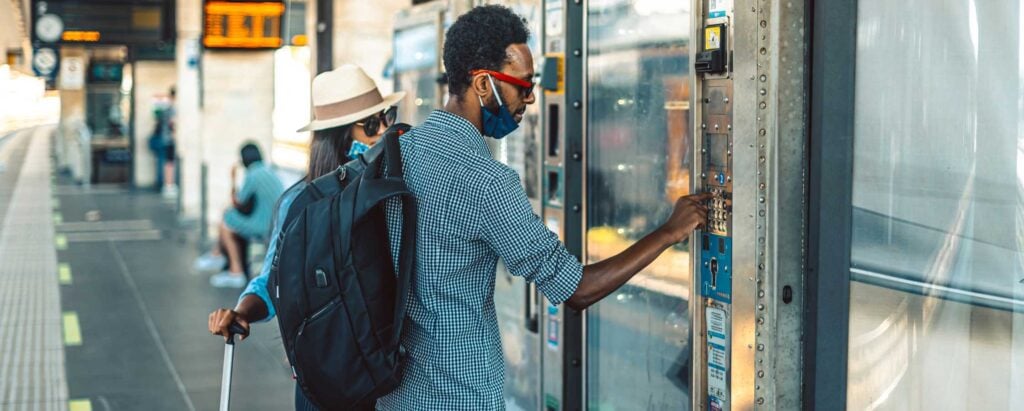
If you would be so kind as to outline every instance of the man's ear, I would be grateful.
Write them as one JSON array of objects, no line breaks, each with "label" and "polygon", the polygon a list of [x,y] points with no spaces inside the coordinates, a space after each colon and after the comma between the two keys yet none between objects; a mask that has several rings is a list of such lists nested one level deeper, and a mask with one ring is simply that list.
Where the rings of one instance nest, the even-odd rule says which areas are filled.
[{"label": "man's ear", "polygon": [[488,80],[488,76],[484,74],[479,74],[472,77],[470,83],[470,88],[479,96],[485,101],[489,101],[488,100],[492,91],[491,86]]}]

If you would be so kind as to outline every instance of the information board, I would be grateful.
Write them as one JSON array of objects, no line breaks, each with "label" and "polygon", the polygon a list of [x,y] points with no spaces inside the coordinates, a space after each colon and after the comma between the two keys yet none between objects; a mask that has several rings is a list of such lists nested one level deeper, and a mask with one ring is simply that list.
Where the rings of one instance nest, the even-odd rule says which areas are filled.
[{"label": "information board", "polygon": [[252,49],[269,49],[281,47],[284,43],[282,36],[282,20],[285,10],[285,4],[280,1],[219,1],[207,0],[204,5],[204,26],[203,45],[207,48]]}]

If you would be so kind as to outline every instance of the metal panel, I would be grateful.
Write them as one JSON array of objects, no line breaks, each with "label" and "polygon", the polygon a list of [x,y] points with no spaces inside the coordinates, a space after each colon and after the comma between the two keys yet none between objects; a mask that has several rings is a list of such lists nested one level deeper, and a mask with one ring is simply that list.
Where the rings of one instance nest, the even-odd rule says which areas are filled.
[{"label": "metal panel", "polygon": [[[805,268],[807,140],[807,79],[806,2],[794,2],[784,6],[779,2],[759,0],[759,10],[771,12],[761,14],[761,20],[768,23],[759,36],[757,83],[767,90],[767,95],[759,97],[757,115],[764,119],[758,131],[765,129],[766,148],[758,155],[767,156],[765,189],[759,184],[760,195],[767,197],[764,203],[759,202],[758,214],[767,212],[763,244],[759,237],[758,266],[758,291],[756,329],[757,336],[755,402],[760,409],[797,409],[801,407],[803,309]],[[767,48],[768,53],[760,54],[760,48]]]},{"label": "metal panel", "polygon": [[734,59],[731,63],[734,71],[734,107],[733,130],[735,137],[734,145],[733,230],[733,311],[731,356],[732,360],[731,386],[732,390],[731,406],[733,410],[753,409],[755,385],[755,320],[756,292],[760,285],[756,280],[763,270],[759,260],[765,253],[764,233],[765,225],[763,184],[766,175],[762,152],[765,148],[766,135],[758,131],[768,118],[757,111],[758,100],[764,97],[761,85],[756,81],[757,71],[762,63],[758,58],[758,42],[765,34],[759,19],[765,11],[761,9],[758,1],[735,1],[733,18]]},{"label": "metal panel", "polygon": [[[717,222],[708,229],[713,233],[725,232],[732,240],[731,295],[724,306],[730,322],[727,397],[723,408],[740,410],[757,408],[772,409],[800,409],[802,338],[804,255],[807,155],[805,14],[804,4],[780,4],[766,0],[737,0],[726,13],[701,10],[707,3],[695,4],[695,32],[699,34],[702,27],[725,22],[733,53],[727,65],[732,71],[728,81],[712,74],[696,80],[696,106],[709,112],[696,115],[706,120],[706,124],[695,123],[700,138],[713,138],[721,121],[713,108],[717,87],[732,88],[732,113],[729,132],[733,136],[732,157],[732,187],[724,190],[732,193],[732,212],[724,227]],[[694,381],[695,409],[713,408],[705,399],[709,381],[702,373],[708,366],[708,352],[702,349],[706,342],[694,344]],[[704,341],[709,323],[704,310],[693,308],[695,341]],[[697,145],[711,153],[713,144],[701,142]],[[699,284],[711,273],[702,269]],[[703,183],[711,188],[713,175]],[[700,269],[705,259],[694,261]],[[703,165],[703,160],[695,160],[694,165]],[[712,249],[717,237],[711,236]]]},{"label": "metal panel", "polygon": [[849,281],[852,203],[853,150],[857,1],[833,0],[818,0],[813,3],[811,60],[810,119],[810,170],[808,228],[808,266],[805,321],[807,340],[804,350],[804,407],[816,409],[844,409],[846,405],[847,358],[849,313]]},{"label": "metal panel", "polygon": [[[584,40],[586,36],[585,6],[580,0],[565,3],[565,106],[565,143],[563,173],[565,203],[564,240],[567,250],[582,261],[585,246],[584,190],[586,183],[584,158],[585,146],[584,109],[586,76]],[[585,314],[564,305],[563,328],[563,397],[565,410],[576,411],[584,409],[585,388]]]}]

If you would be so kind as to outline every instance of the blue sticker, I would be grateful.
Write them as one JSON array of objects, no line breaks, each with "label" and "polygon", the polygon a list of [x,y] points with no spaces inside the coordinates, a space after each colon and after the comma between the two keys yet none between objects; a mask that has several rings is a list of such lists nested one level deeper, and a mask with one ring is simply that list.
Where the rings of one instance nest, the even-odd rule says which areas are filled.
[{"label": "blue sticker", "polygon": [[723,409],[721,400],[711,395],[708,399],[708,411],[722,411]]},{"label": "blue sticker", "polygon": [[731,303],[732,267],[731,257],[732,253],[731,244],[731,238],[709,234],[704,234],[701,255],[701,295],[727,304]]},{"label": "blue sticker", "polygon": [[712,18],[725,17],[726,13],[724,10],[716,10],[718,11],[713,11],[709,14],[709,18]]}]

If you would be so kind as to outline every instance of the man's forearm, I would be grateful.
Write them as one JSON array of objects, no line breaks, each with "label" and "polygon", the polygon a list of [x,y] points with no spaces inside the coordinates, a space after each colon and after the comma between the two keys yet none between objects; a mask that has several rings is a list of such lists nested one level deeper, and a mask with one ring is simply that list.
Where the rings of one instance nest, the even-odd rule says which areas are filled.
[{"label": "man's forearm", "polygon": [[269,313],[265,302],[258,296],[254,294],[249,294],[242,298],[233,310],[241,315],[249,322],[253,322],[263,320]]},{"label": "man's forearm", "polygon": [[624,251],[614,256],[599,262],[585,266],[583,270],[583,275],[576,291],[567,302],[569,306],[577,310],[581,310],[600,300],[625,283],[641,270],[649,265],[665,250],[673,244],[669,235],[661,230],[657,230],[644,237]]}]

